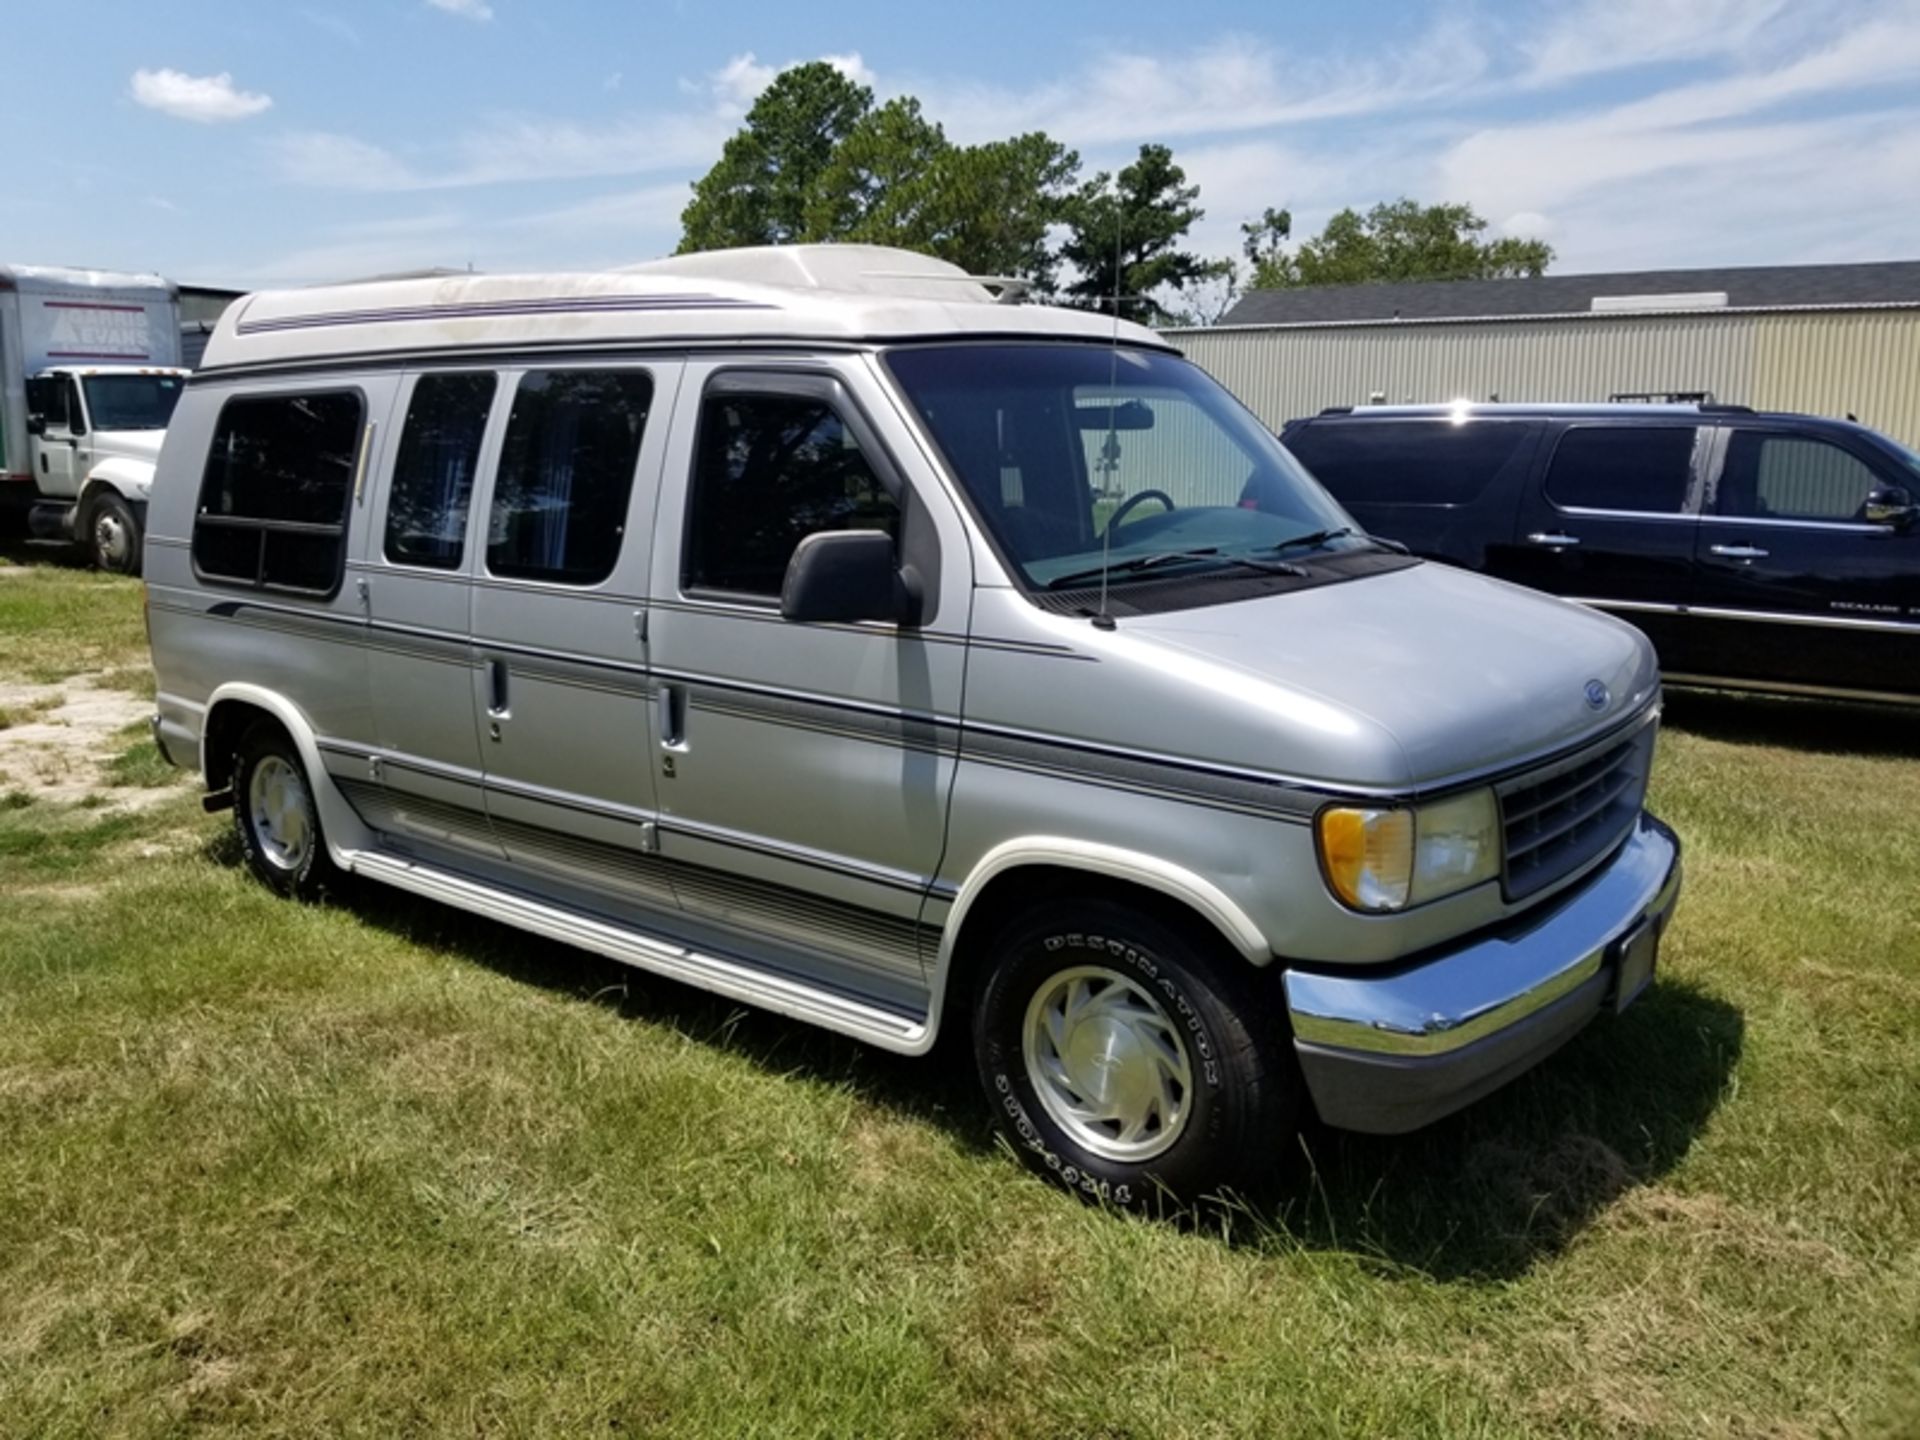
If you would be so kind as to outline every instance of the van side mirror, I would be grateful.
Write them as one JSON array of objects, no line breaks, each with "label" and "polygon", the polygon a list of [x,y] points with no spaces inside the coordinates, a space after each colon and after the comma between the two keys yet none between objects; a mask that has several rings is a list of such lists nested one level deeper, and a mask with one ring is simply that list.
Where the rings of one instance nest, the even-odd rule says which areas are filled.
[{"label": "van side mirror", "polygon": [[26,427],[28,434],[38,437],[45,435],[47,428],[47,421],[44,415],[32,414],[27,418]]},{"label": "van side mirror", "polygon": [[780,609],[783,619],[799,622],[899,621],[904,613],[903,590],[892,537],[879,530],[822,531],[805,537],[794,552],[783,581]]},{"label": "van side mirror", "polygon": [[1863,518],[1869,523],[1886,526],[1897,530],[1906,528],[1915,519],[1916,507],[1911,495],[1904,487],[1889,484],[1877,486],[1868,494],[1863,510]]}]

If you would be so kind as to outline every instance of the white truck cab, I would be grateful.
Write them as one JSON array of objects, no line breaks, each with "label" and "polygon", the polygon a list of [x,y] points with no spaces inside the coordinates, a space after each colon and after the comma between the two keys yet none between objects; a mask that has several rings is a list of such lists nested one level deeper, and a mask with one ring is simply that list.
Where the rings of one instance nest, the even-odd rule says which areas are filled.
[{"label": "white truck cab", "polygon": [[19,266],[0,266],[0,503],[24,514],[37,537],[81,541],[98,567],[128,573],[138,570],[148,494],[162,439],[189,372],[180,368],[177,290],[159,277]]}]

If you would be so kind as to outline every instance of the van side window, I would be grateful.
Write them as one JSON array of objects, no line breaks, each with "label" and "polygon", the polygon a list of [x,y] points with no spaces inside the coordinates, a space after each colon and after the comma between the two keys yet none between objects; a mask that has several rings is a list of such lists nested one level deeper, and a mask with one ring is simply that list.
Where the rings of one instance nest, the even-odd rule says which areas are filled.
[{"label": "van side window", "polygon": [[707,397],[702,407],[682,576],[683,588],[778,597],[792,553],[807,535],[825,531],[879,529],[899,538],[899,512],[841,418],[824,402],[801,397],[729,395]]},{"label": "van side window", "polygon": [[552,370],[526,373],[519,382],[508,423],[490,513],[487,567],[493,575],[573,585],[596,585],[611,575],[620,553],[634,476],[653,391],[651,376],[641,371]]},{"label": "van side window", "polygon": [[491,373],[424,374],[415,383],[399,443],[387,507],[384,548],[387,560],[400,564],[452,570],[461,564],[471,491],[487,421],[497,387],[497,377]]},{"label": "van side window", "polygon": [[192,535],[193,559],[203,577],[245,585],[327,595],[337,590],[344,567],[347,516],[361,441],[364,404],[359,392],[337,391],[321,393],[260,395],[231,399],[220,413],[207,464]]},{"label": "van side window", "polygon": [[1475,419],[1456,424],[1449,419],[1425,420],[1308,422],[1286,437],[1286,447],[1342,503],[1441,506],[1467,505],[1478,499],[1520,454],[1533,427],[1523,422]]},{"label": "van side window", "polygon": [[1690,426],[1643,426],[1576,426],[1565,431],[1556,447],[1546,481],[1546,494],[1555,505],[1565,508],[1678,515],[1685,509],[1696,430]]},{"label": "van side window", "polygon": [[1731,436],[1717,496],[1717,513],[1726,516],[1844,522],[1858,519],[1870,491],[1881,481],[1866,463],[1840,447],[1822,440],[1738,429]]}]

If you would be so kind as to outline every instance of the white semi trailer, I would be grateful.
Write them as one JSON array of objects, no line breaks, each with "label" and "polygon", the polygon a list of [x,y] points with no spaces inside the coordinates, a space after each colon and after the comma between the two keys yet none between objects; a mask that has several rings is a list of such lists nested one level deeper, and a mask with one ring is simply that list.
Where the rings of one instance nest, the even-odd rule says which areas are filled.
[{"label": "white semi trailer", "polygon": [[139,569],[147,496],[165,429],[188,375],[181,367],[178,287],[157,276],[0,264],[0,506],[24,515],[34,536],[79,541],[99,567],[131,574]]}]

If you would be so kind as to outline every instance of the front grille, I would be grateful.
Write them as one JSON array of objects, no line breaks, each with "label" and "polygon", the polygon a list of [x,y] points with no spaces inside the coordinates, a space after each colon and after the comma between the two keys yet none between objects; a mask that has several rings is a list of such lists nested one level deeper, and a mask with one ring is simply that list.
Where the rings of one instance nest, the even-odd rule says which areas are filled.
[{"label": "front grille", "polygon": [[1630,833],[1644,802],[1656,727],[1647,723],[1632,737],[1588,747],[1539,766],[1497,786],[1505,843],[1504,893],[1509,901],[1522,899],[1550,886],[1613,848]]}]

